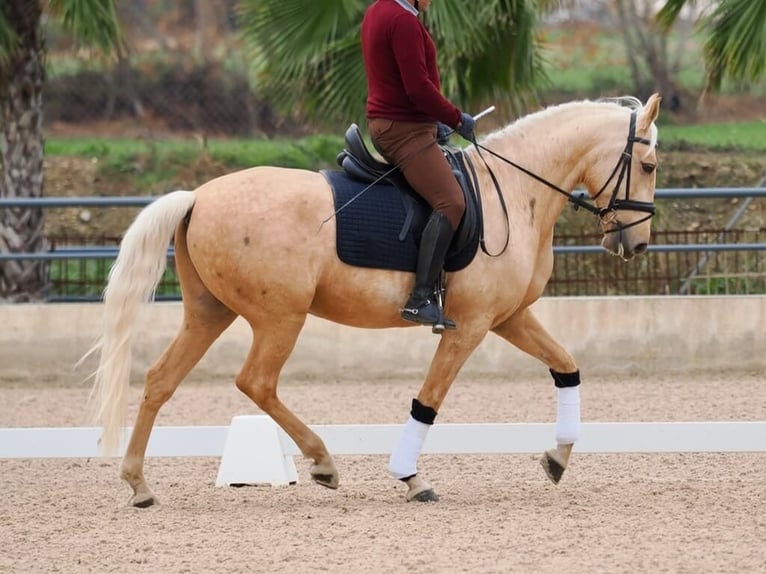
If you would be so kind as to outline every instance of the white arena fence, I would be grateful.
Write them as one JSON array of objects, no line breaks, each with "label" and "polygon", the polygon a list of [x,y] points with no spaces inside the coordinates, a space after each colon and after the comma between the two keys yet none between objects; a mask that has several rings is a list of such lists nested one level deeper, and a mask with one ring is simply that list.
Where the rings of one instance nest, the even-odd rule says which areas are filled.
[{"label": "white arena fence", "polygon": [[[260,415],[235,416],[229,426],[155,427],[146,452],[148,457],[215,457],[220,459],[216,486],[251,484],[285,485],[297,482],[298,476],[293,458],[301,454],[294,442],[268,416]],[[766,452],[766,421],[720,421],[716,422],[633,422],[583,423],[581,439],[575,445],[575,452],[593,453]],[[555,426],[551,423],[485,423],[481,424],[434,424],[423,446],[423,454],[510,454],[541,453],[552,445]],[[73,428],[0,428],[0,459],[93,458],[102,456],[97,445],[100,429],[91,427]],[[397,424],[372,424],[368,425],[311,425],[312,429],[323,439],[333,455],[389,455],[403,427]],[[130,429],[125,429],[123,444],[127,442]]]}]

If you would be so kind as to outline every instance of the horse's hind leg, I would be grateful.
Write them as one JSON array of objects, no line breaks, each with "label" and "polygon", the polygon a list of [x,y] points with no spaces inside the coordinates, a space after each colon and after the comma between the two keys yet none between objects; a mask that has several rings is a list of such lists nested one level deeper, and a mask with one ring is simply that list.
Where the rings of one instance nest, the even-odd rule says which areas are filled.
[{"label": "horse's hind leg", "polygon": [[520,311],[501,324],[492,329],[494,333],[507,340],[521,350],[536,358],[548,366],[557,388],[557,400],[556,433],[557,447],[544,452],[540,461],[547,475],[555,485],[559,482],[568,464],[574,442],[579,438],[580,428],[580,400],[579,393],[580,375],[573,357],[547,332],[528,308]]},{"label": "horse's hind leg", "polygon": [[134,494],[130,501],[131,506],[147,507],[156,503],[157,499],[147,485],[143,472],[145,452],[156,417],[163,404],[169,400],[180,383],[201,358],[209,347],[237,316],[224,307],[218,311],[217,321],[205,322],[193,314],[186,312],[182,329],[159,359],[147,372],[143,394],[135,424],[131,436],[121,467],[121,477],[129,483],[133,490]]},{"label": "horse's hind leg", "polygon": [[320,437],[316,434],[281,402],[277,394],[277,387],[280,371],[293,349],[305,321],[305,314],[281,317],[258,322],[269,325],[268,329],[254,330],[253,344],[242,370],[236,381],[237,387],[250,398],[290,436],[304,455],[314,461],[311,471],[312,479],[319,484],[333,489],[338,487],[339,482],[338,473],[333,460]]},{"label": "horse's hind leg", "polygon": [[176,267],[182,287],[184,306],[184,319],[180,331],[161,356],[147,372],[142,400],[128,446],[122,462],[121,477],[130,484],[134,493],[130,501],[133,506],[147,507],[156,503],[157,499],[147,485],[143,472],[145,452],[156,417],[161,407],[172,395],[183,379],[201,358],[210,346],[233,321],[237,316],[213,296],[202,283],[188,257],[182,225],[176,235]]}]

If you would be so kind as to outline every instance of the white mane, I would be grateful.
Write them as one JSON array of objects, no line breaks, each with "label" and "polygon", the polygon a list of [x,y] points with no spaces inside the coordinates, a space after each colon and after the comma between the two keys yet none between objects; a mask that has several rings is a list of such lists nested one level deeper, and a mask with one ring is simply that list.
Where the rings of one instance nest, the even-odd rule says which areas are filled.
[{"label": "white mane", "polygon": [[[613,109],[618,108],[626,108],[632,111],[642,110],[643,104],[638,98],[631,96],[603,98],[596,100],[582,100],[553,105],[521,117],[510,124],[486,136],[481,143],[486,144],[492,143],[493,140],[511,135],[515,131],[525,129],[529,124],[549,117],[568,109],[588,106],[599,107],[608,106]],[[650,133],[650,142],[646,154],[656,147],[658,130],[653,124]]]}]

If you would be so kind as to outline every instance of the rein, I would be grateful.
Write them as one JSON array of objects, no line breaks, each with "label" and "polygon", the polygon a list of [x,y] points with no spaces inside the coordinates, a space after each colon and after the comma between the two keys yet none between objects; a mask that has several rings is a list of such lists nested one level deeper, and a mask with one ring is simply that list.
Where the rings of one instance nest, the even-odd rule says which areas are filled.
[{"label": "rein", "polygon": [[[569,202],[573,203],[576,209],[582,208],[597,216],[602,220],[614,215],[618,210],[635,211],[647,213],[645,217],[626,225],[616,220],[617,227],[605,230],[604,233],[618,232],[643,222],[652,217],[656,213],[656,208],[653,202],[631,200],[629,196],[630,192],[631,169],[633,148],[634,143],[650,145],[650,140],[635,136],[636,120],[636,111],[631,111],[629,130],[626,145],[615,167],[607,180],[591,200],[598,198],[607,188],[610,182],[617,176],[616,182],[608,205],[604,208],[597,207],[579,195],[571,193],[513,161],[474,141],[472,142],[487,169],[500,197],[503,211],[506,216],[506,226],[508,226],[508,215],[506,206],[501,194],[497,179],[481,153],[482,150],[510,165],[557,192],[566,196]],[[618,199],[617,194],[624,178],[626,182],[626,199]],[[503,251],[508,245],[507,237]]]},{"label": "rein", "polygon": [[[477,147],[477,152],[488,172],[491,178],[499,200],[504,217],[506,231],[506,235],[504,243],[501,249],[496,253],[490,253],[487,247],[484,232],[484,224],[480,226],[479,244],[483,252],[490,257],[497,257],[503,254],[509,245],[510,237],[510,226],[508,210],[497,178],[478,148],[478,145],[474,142]],[[467,154],[462,154],[470,171],[473,187],[476,191],[476,196],[479,209],[483,219],[483,207],[478,178],[473,163]]]}]

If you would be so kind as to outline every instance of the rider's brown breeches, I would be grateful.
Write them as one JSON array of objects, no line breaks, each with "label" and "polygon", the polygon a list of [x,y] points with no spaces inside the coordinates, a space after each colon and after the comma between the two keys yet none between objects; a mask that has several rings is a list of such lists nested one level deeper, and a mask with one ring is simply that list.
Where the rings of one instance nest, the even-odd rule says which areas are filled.
[{"label": "rider's brown breeches", "polygon": [[395,121],[383,119],[368,119],[368,128],[371,139],[376,148],[386,160],[399,166],[408,182],[429,204],[433,209],[439,211],[447,218],[454,229],[458,226],[465,210],[465,201],[463,193],[447,161],[436,142],[436,124]]}]

